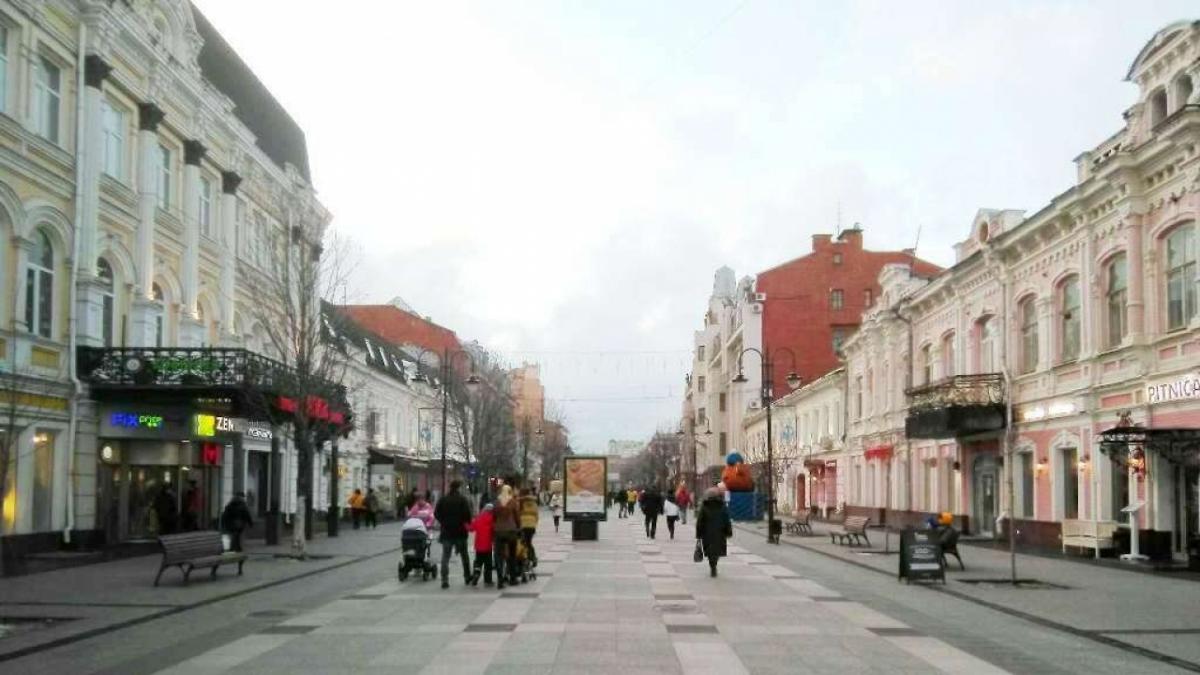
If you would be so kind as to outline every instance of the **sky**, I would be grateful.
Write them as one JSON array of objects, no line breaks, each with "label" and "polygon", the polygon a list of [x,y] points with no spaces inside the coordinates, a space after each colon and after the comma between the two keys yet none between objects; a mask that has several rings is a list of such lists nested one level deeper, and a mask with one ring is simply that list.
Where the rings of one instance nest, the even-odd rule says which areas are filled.
[{"label": "sky", "polygon": [[861,223],[868,249],[917,247],[919,256],[947,266],[978,208],[1019,208],[1031,214],[1075,181],[1074,158],[1117,131],[1138,90],[1122,79],[1138,51],[1163,25],[1200,16],[1195,0],[1016,2],[770,2],[766,0],[439,2],[276,0],[193,0],[306,132],[314,185],[339,234],[355,243],[351,296],[358,302],[386,302],[399,295],[421,314],[502,354],[510,363],[541,363],[547,397],[565,413],[576,451],[603,451],[608,439],[638,439],[677,426],[694,331],[700,328],[715,269],[728,264],[740,278],[809,252],[811,235]]}]

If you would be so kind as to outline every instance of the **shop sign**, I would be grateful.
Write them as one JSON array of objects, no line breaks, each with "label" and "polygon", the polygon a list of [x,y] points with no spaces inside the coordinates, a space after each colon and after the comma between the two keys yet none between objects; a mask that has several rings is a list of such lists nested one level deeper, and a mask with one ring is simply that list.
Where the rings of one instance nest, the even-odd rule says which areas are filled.
[{"label": "shop sign", "polygon": [[130,412],[114,412],[110,414],[110,423],[113,427],[131,429],[158,429],[163,426],[164,418],[160,415],[145,414]]},{"label": "shop sign", "polygon": [[201,457],[202,463],[206,465],[219,465],[221,456],[221,445],[216,443],[202,443]]},{"label": "shop sign", "polygon": [[1200,371],[1181,375],[1171,380],[1147,385],[1147,403],[1161,403],[1178,400],[1200,399]]},{"label": "shop sign", "polygon": [[273,439],[273,433],[269,425],[253,422],[247,422],[243,435],[248,438],[264,440],[269,441]]},{"label": "shop sign", "polygon": [[196,436],[204,438],[213,438],[219,433],[236,433],[237,429],[234,419],[229,417],[205,414],[196,414],[194,420],[194,432]]},{"label": "shop sign", "polygon": [[1044,404],[1039,404],[1023,407],[1018,414],[1018,422],[1030,422],[1072,415],[1078,411],[1078,405],[1073,401],[1064,401],[1060,400]]}]

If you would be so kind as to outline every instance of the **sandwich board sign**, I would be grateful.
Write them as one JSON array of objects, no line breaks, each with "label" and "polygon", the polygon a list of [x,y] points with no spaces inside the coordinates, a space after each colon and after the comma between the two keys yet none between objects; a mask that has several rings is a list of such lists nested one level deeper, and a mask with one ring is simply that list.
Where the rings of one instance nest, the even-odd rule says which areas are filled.
[{"label": "sandwich board sign", "polygon": [[940,580],[945,584],[945,570],[938,533],[933,530],[918,530],[911,528],[906,528],[901,535],[900,554],[898,579],[902,579],[909,583],[913,581]]}]

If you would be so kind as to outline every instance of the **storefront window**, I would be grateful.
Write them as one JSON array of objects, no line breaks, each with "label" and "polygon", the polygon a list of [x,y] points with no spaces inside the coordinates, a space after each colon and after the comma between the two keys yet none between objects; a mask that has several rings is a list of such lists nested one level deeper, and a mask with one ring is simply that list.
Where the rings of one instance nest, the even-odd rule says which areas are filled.
[{"label": "storefront window", "polygon": [[52,530],[54,446],[56,433],[52,431],[37,429],[33,436],[34,472],[33,497],[32,510],[34,531],[40,532]]},{"label": "storefront window", "polygon": [[1024,519],[1034,519],[1034,458],[1033,453],[1024,453],[1020,455],[1021,465],[1022,508],[1021,515]]},{"label": "storefront window", "polygon": [[1078,515],[1078,475],[1077,450],[1073,448],[1065,448],[1061,450],[1062,460],[1064,512],[1064,519],[1076,519]]},{"label": "storefront window", "polygon": [[3,488],[3,501],[0,505],[0,533],[10,534],[15,531],[17,497],[16,492],[16,481],[18,453],[14,442],[12,448],[8,444],[11,438],[6,430],[0,430],[0,448],[7,449],[8,465]]}]

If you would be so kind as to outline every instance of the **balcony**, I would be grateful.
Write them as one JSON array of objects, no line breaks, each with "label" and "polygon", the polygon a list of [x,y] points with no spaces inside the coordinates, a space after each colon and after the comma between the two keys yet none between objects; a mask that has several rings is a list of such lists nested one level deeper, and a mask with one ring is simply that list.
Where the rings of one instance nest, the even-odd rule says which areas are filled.
[{"label": "balcony", "polygon": [[943,439],[1002,430],[1006,424],[1005,408],[1006,394],[1002,375],[998,373],[954,376],[906,391],[909,407],[905,425],[908,438]]}]

